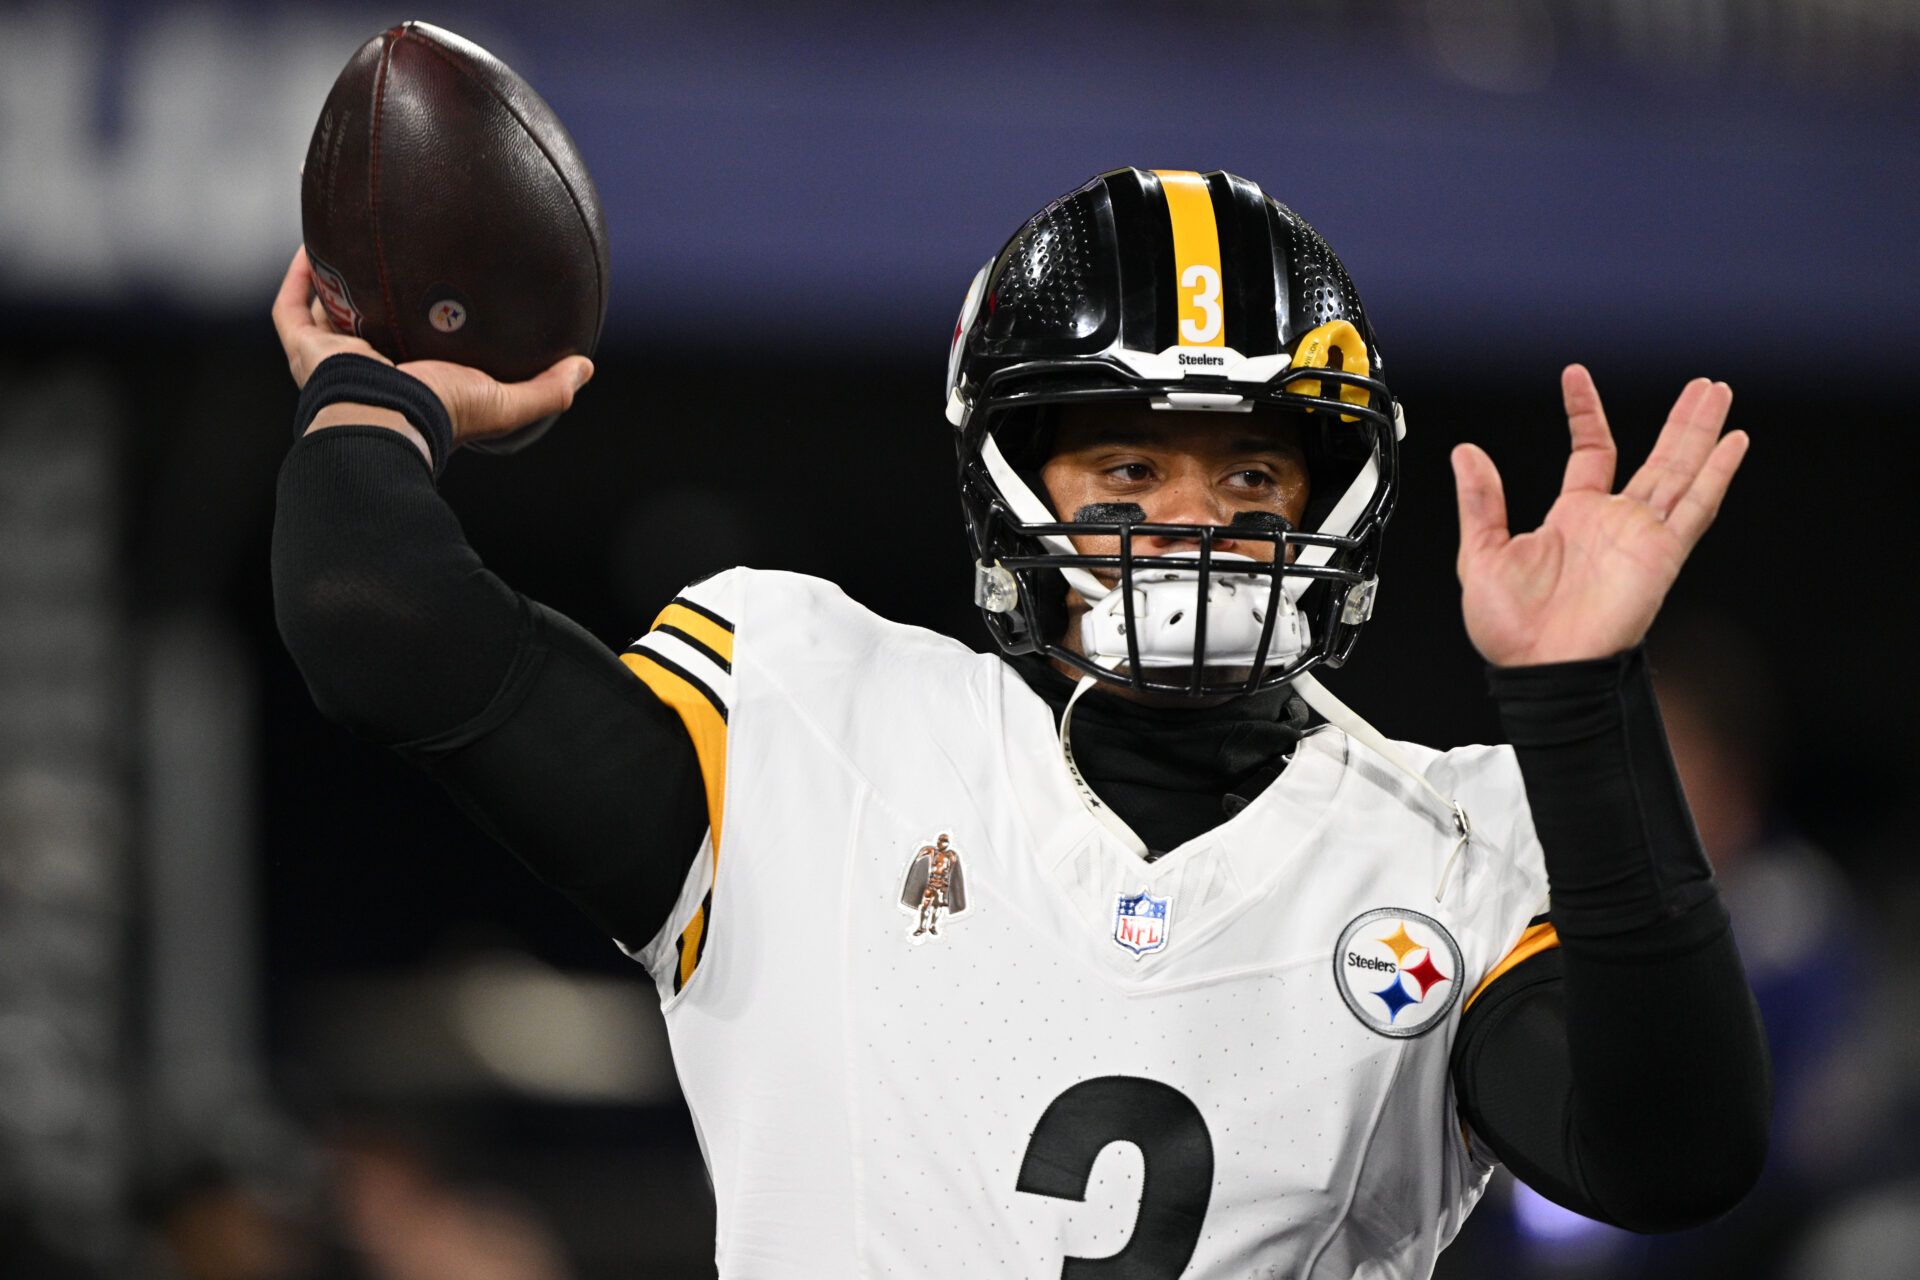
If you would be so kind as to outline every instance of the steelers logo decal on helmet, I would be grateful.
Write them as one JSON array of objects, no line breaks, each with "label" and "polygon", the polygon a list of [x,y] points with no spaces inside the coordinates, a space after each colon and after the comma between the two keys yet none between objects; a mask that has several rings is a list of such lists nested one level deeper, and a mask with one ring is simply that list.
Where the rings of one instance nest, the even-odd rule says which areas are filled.
[{"label": "steelers logo decal on helmet", "polygon": [[1458,944],[1440,923],[1426,914],[1388,906],[1366,912],[1348,924],[1339,937],[1333,957],[1335,984],[1350,1010],[1368,1028],[1386,1037],[1403,1038],[1421,1035],[1440,1023],[1460,997],[1463,960]]}]

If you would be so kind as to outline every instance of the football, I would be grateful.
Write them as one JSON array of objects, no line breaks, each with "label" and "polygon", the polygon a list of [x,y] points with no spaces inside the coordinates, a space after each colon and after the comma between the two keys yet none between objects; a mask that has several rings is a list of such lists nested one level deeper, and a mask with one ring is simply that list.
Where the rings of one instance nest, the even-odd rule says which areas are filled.
[{"label": "football", "polygon": [[357,50],[331,88],[312,136],[302,173],[303,234],[318,294],[335,329],[359,335],[396,363],[430,358],[474,366],[505,382],[528,379],[565,355],[593,353],[604,321],[608,287],[607,235],[599,197],[578,149],[554,112],[520,76],[477,44],[427,23],[407,22],[371,38]]}]

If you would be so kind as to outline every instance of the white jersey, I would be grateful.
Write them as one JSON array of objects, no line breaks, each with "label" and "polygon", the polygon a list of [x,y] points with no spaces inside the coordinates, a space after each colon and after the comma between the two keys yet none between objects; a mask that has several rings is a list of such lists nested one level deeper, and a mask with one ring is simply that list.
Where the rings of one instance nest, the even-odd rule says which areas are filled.
[{"label": "white jersey", "polygon": [[942,636],[882,621],[816,578],[736,569],[689,588],[622,660],[686,719],[706,780],[712,828],[667,927],[633,953],[657,979],[678,1069],[715,1187],[722,1277],[1059,1277],[1068,1259],[1111,1259],[1096,1274],[1120,1277],[1425,1277],[1479,1195],[1490,1167],[1472,1148],[1451,1096],[1448,1054],[1470,994],[1508,963],[1547,944],[1545,875],[1511,750],[1401,748],[1470,814],[1474,836],[1449,870],[1456,832],[1416,784],[1335,729],[1308,734],[1279,778],[1233,818],[1148,864],[1088,811],[1066,770],[1049,707],[1002,661]]}]

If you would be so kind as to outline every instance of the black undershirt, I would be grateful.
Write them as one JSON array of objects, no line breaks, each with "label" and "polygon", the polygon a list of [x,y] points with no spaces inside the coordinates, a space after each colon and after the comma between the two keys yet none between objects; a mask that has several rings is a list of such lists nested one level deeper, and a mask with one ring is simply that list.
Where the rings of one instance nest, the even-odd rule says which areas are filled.
[{"label": "black undershirt", "polygon": [[[1460,1110],[1485,1145],[1540,1192],[1589,1216],[1646,1231],[1693,1225],[1729,1208],[1754,1180],[1765,1145],[1768,1084],[1764,1045],[1733,941],[1675,778],[1639,651],[1596,662],[1492,672],[1489,680],[1518,756],[1553,887],[1561,947],[1514,966],[1464,1014],[1452,1061]],[[479,563],[416,450],[398,434],[371,426],[330,428],[299,440],[281,471],[273,552],[274,596],[281,632],[323,713],[429,771],[479,824],[616,939],[638,946],[664,924],[707,826],[703,790],[693,749],[679,720],[582,628],[506,587]],[[1092,785],[1153,849],[1169,849],[1222,821],[1279,774],[1301,730],[1298,714],[1277,693],[1208,710],[1151,709],[1091,695],[1075,707],[1075,756]],[[1071,684],[1044,666],[1015,664],[1058,714]]]},{"label": "black undershirt", "polygon": [[[1094,688],[1075,705],[1072,740],[1075,762],[1101,799],[1127,822],[1156,858],[1216,826],[1239,811],[1278,776],[1308,725],[1308,708],[1286,690],[1274,690],[1211,707],[1150,706],[1124,700]],[[1009,660],[1022,679],[1050,706],[1057,726],[1077,684],[1040,657],[1032,656]]]}]

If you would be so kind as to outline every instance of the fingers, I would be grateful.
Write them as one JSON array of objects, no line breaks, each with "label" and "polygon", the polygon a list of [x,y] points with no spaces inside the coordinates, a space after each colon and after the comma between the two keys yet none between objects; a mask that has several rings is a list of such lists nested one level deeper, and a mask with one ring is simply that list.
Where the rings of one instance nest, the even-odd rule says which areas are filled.
[{"label": "fingers", "polygon": [[1721,438],[1712,448],[1693,483],[1674,505],[1666,522],[1689,550],[1699,541],[1716,517],[1732,479],[1748,452],[1750,441],[1745,432],[1736,430]]},{"label": "fingers", "polygon": [[313,321],[308,305],[313,298],[312,279],[303,244],[296,251],[277,293],[271,312],[277,335],[291,358],[296,335]]},{"label": "fingers", "polygon": [[296,385],[303,387],[315,367],[332,355],[344,353],[359,354],[391,364],[364,339],[336,331],[316,293],[310,264],[304,246],[295,251],[270,312]]},{"label": "fingers", "polygon": [[1451,457],[1456,483],[1460,529],[1459,563],[1463,565],[1471,558],[1499,548],[1509,540],[1507,516],[1501,479],[1491,459],[1477,445],[1461,444],[1453,450]]},{"label": "fingers", "polygon": [[1675,404],[1650,456],[1625,487],[1624,494],[1649,506],[1658,518],[1667,519],[1682,496],[1689,491],[1715,446],[1731,406],[1732,392],[1728,384],[1697,377],[1686,386]]},{"label": "fingers", "polygon": [[1561,384],[1571,439],[1571,450],[1563,481],[1562,493],[1588,490],[1610,493],[1613,485],[1617,452],[1598,393],[1590,373],[1582,365],[1574,364],[1563,370]]}]

